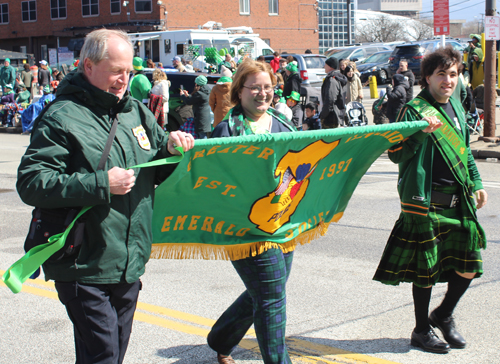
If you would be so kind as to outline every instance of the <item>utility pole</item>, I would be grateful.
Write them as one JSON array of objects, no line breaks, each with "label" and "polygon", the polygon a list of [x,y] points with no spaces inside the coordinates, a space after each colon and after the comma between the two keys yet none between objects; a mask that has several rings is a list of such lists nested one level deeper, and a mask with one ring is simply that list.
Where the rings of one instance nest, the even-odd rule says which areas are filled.
[{"label": "utility pole", "polygon": [[[495,101],[497,96],[496,91],[496,41],[492,40],[485,40],[485,47],[484,69],[485,73],[484,78],[485,83],[484,94],[484,136],[478,139],[488,142],[496,142],[500,141],[500,138],[495,137],[496,121],[495,113],[496,109]],[[494,16],[496,13],[496,0],[486,0],[485,11],[486,16]]]}]

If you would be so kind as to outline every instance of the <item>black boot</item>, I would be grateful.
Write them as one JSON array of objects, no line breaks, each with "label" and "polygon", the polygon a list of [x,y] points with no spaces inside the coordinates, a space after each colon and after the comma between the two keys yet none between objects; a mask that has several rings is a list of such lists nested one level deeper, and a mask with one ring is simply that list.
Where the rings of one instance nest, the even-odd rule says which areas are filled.
[{"label": "black boot", "polygon": [[434,353],[440,353],[444,354],[449,352],[450,346],[446,343],[439,339],[439,338],[431,327],[428,332],[416,333],[415,330],[412,332],[411,339],[411,346],[419,347],[426,351]]},{"label": "black boot", "polygon": [[465,348],[466,344],[465,340],[462,336],[456,329],[455,323],[453,317],[451,316],[443,319],[438,317],[435,310],[430,314],[429,321],[431,326],[439,328],[442,333],[445,340],[449,343],[451,347],[456,348]]}]

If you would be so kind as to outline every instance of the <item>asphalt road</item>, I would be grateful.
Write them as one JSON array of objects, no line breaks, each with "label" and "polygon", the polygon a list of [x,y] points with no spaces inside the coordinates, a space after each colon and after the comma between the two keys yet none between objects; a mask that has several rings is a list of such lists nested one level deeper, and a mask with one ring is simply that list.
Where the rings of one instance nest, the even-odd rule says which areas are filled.
[{"label": "asphalt road", "polygon": [[[483,252],[485,274],[473,283],[455,312],[458,327],[468,342],[467,348],[444,355],[426,353],[409,345],[409,338],[414,324],[410,283],[393,288],[371,280],[399,210],[399,202],[396,190],[397,167],[383,154],[362,179],[339,223],[331,225],[326,236],[296,250],[293,268],[288,285],[288,311],[287,340],[294,363],[336,363],[477,364],[498,363],[500,301],[500,239],[498,202],[500,198],[500,163],[477,162],[489,195],[489,203],[477,213],[488,237],[488,248]],[[206,344],[205,337],[210,327],[223,311],[243,291],[243,285],[229,262],[192,260],[153,260],[148,263],[131,339],[125,364],[151,363],[205,364],[216,363],[215,355]],[[24,285],[23,291],[15,296],[0,282],[0,364],[27,363],[74,363],[72,327],[51,283],[37,280]],[[30,137],[21,135],[0,134],[0,269],[1,273],[24,254],[22,247],[29,223],[31,208],[23,204],[15,191],[16,169]],[[261,363],[254,335],[249,335],[233,354],[237,363]],[[434,288],[431,308],[439,304],[447,287],[443,283]]]}]

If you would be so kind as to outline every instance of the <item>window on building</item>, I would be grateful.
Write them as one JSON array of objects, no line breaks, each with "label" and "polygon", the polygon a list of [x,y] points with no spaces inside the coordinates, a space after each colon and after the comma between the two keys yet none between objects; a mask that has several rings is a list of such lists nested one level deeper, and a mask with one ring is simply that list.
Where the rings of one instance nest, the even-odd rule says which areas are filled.
[{"label": "window on building", "polygon": [[119,14],[121,11],[121,5],[120,0],[112,0],[110,1],[111,5],[111,14]]},{"label": "window on building", "polygon": [[240,0],[240,14],[250,14],[250,0]]},{"label": "window on building", "polygon": [[152,12],[152,0],[135,0],[135,11],[138,12]]},{"label": "window on building", "polygon": [[5,24],[9,23],[8,4],[0,4],[0,24]]},{"label": "window on building", "polygon": [[32,1],[22,1],[21,3],[22,17],[22,21],[25,22],[31,22],[36,21],[36,1],[34,0],[30,0]]},{"label": "window on building", "polygon": [[66,0],[51,0],[51,18],[53,19],[57,19],[66,18],[66,10],[67,12],[66,4]]},{"label": "window on building", "polygon": [[269,14],[272,15],[278,15],[278,0],[269,0]]},{"label": "window on building", "polygon": [[99,15],[99,1],[97,0],[82,0],[82,15],[85,16],[95,16]]}]

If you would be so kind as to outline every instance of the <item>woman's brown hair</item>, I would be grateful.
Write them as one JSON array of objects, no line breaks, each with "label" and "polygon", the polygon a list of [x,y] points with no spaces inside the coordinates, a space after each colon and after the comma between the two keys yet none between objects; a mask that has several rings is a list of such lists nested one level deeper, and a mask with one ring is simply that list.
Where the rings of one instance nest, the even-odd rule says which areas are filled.
[{"label": "woman's brown hair", "polygon": [[233,76],[233,80],[230,92],[230,97],[232,105],[236,105],[240,103],[239,93],[243,88],[243,86],[247,79],[248,75],[256,74],[262,72],[268,73],[270,77],[273,87],[276,85],[277,81],[272,69],[268,63],[258,62],[253,60],[249,58],[247,58],[238,66],[236,74]]}]

